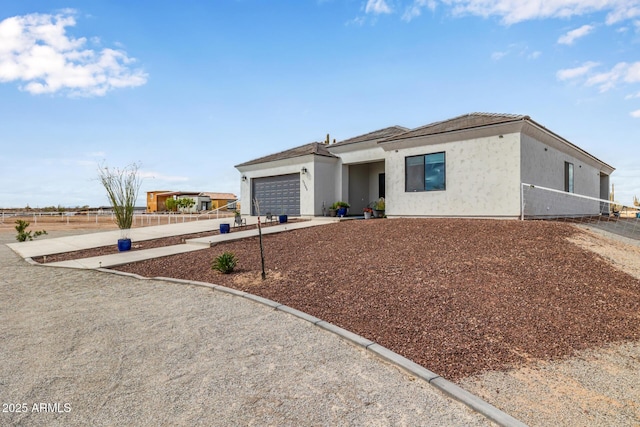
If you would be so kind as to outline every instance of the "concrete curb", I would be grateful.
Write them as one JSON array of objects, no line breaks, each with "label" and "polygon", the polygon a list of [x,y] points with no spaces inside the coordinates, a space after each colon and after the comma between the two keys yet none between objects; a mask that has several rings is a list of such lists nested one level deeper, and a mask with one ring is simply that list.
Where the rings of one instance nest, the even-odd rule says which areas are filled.
[{"label": "concrete curb", "polygon": [[[477,396],[408,359],[368,339],[335,325],[298,310],[279,303],[272,300],[245,292],[222,286],[203,282],[161,277],[155,277],[150,280],[160,280],[173,283],[204,287],[226,293],[235,296],[239,296],[289,314],[309,322],[350,342],[369,351],[379,358],[406,371],[412,375],[422,379],[448,396],[462,403],[474,411],[479,413],[498,425],[506,427],[527,427],[525,424],[495,407]],[[106,269],[97,269],[100,271],[138,278],[138,275]]]},{"label": "concrete curb", "polygon": [[376,343],[374,343],[366,348],[375,354],[379,357],[397,366],[430,383],[433,379],[440,378],[440,376],[412,361]]}]

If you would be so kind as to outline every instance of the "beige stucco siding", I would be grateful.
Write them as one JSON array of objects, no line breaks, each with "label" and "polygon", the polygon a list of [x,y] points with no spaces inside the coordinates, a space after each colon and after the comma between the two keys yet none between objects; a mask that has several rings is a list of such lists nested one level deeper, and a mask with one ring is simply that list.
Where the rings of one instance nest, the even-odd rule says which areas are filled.
[{"label": "beige stucco siding", "polygon": [[521,153],[522,173],[522,182],[564,191],[565,187],[565,162],[573,163],[574,167],[574,193],[596,198],[600,197],[600,170],[568,154],[541,142],[525,134],[522,134],[522,149]]},{"label": "beige stucco siding", "polygon": [[[333,158],[321,156],[309,155],[274,161],[261,164],[238,167],[242,175],[247,177],[246,181],[241,181],[241,215],[251,215],[251,179],[299,173],[300,177],[300,215],[306,216],[322,215],[322,202],[325,201],[327,207],[337,199],[336,192],[336,178],[341,167],[337,158]],[[302,168],[306,168],[307,173],[301,173]]]},{"label": "beige stucco siding", "polygon": [[329,208],[337,199],[336,178],[341,167],[339,160],[334,158],[316,157],[313,168],[310,172],[308,177],[305,177],[307,184],[313,186],[315,196],[315,207],[313,215],[319,216],[323,214],[323,205],[327,213]]},{"label": "beige stucco siding", "polygon": [[581,198],[565,192],[565,162],[573,163],[573,170],[574,194],[597,198],[601,198],[601,181],[608,185],[608,179],[601,179],[599,169],[563,151],[539,141],[528,135],[522,133],[522,148],[521,152],[522,174],[522,182],[539,187],[544,187],[561,191],[560,193],[537,189],[524,188],[525,202],[525,214],[529,216],[582,215],[598,215],[601,209],[599,202]]},{"label": "beige stucco siding", "polygon": [[[300,173],[302,167],[306,167],[308,170],[313,171],[313,156],[310,155],[275,161],[262,164],[239,167],[240,172],[248,179],[241,181],[241,215],[251,215],[252,196],[251,192],[252,186],[252,179],[265,177]],[[314,199],[313,192],[313,188],[303,184],[303,176],[301,173],[300,194],[300,215],[313,215],[313,203]]]},{"label": "beige stucco siding", "polygon": [[[461,216],[492,217],[516,217],[520,215],[520,142],[518,133],[494,136],[435,144],[430,144],[428,140],[421,146],[388,151],[386,166],[386,191],[387,197],[386,210],[387,216]],[[405,157],[432,153],[445,152],[446,160],[446,191],[405,192]],[[419,145],[420,141],[416,141],[415,145]]]}]

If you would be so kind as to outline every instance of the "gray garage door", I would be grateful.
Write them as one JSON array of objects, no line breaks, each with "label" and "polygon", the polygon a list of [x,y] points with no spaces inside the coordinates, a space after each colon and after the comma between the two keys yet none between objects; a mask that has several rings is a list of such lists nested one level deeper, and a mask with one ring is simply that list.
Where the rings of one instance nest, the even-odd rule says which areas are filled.
[{"label": "gray garage door", "polygon": [[[252,179],[252,197],[258,200],[260,208],[260,214],[264,215],[269,212],[275,214],[300,215],[300,173]],[[252,215],[257,215],[257,211],[255,205],[252,200]]]}]

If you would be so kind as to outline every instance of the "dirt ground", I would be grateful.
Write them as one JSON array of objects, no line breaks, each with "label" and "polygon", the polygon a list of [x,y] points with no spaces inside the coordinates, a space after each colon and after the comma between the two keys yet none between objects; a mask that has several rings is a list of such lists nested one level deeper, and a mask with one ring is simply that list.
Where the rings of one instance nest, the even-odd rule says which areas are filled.
[{"label": "dirt ground", "polygon": [[[640,248],[602,235],[593,230],[581,230],[572,225],[543,222],[460,220],[378,220],[354,221],[266,237],[268,281],[259,281],[259,263],[255,239],[223,244],[195,253],[157,259],[118,268],[150,277],[174,277],[220,284],[263,296],[304,311],[376,341],[461,385],[530,425],[640,425],[640,274]],[[226,250],[234,251],[240,260],[237,272],[226,277],[209,269],[212,258]]]},{"label": "dirt ground", "polygon": [[[490,421],[421,381],[415,379],[332,334],[305,321],[254,302],[203,287],[152,280],[143,280],[91,270],[51,268],[29,265],[3,244],[13,242],[13,233],[0,233],[0,422],[0,426],[276,426],[325,425],[488,426]],[[69,234],[54,230],[49,238]]]},{"label": "dirt ground", "polygon": [[639,279],[640,279],[640,240],[637,245],[625,243],[615,236],[610,234],[606,236],[596,230],[583,227],[584,233],[578,233],[567,240],[587,250],[594,252],[602,257],[616,268],[621,270]]},{"label": "dirt ground", "polygon": [[[553,222],[431,219],[396,219],[388,220],[352,221],[268,236],[264,239],[268,280],[260,281],[260,263],[257,238],[220,244],[210,249],[121,266],[116,269],[151,277],[171,277],[219,284],[256,294],[293,307],[371,339],[449,379],[457,380],[487,371],[512,369],[539,360],[559,360],[586,349],[602,346],[609,343],[640,340],[640,281],[614,267],[602,257],[570,241],[577,238],[587,243],[589,236],[572,225]],[[209,268],[213,258],[225,251],[234,252],[239,260],[236,273],[222,276]]]},{"label": "dirt ground", "polygon": [[[118,228],[112,217],[108,215],[40,215],[37,214],[33,215],[16,217],[10,216],[0,217],[0,232],[15,230],[15,223],[17,219],[21,219],[30,223],[26,231],[33,230],[57,231],[74,230],[98,230],[102,231],[111,230],[115,230]],[[185,222],[194,221],[198,220],[198,216],[185,214],[165,215],[147,214],[149,215],[136,215],[133,224],[133,228]],[[226,215],[230,216],[233,214],[220,214],[221,217]],[[206,216],[200,216],[200,218],[206,218]]]}]

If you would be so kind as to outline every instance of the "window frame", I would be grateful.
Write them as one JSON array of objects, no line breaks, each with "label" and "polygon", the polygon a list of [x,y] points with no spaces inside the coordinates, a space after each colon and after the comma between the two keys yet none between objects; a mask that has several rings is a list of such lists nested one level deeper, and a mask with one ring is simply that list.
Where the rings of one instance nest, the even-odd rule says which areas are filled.
[{"label": "window frame", "polygon": [[[413,193],[418,192],[446,191],[446,151],[440,151],[438,152],[409,156],[405,156],[405,192]],[[442,175],[442,188],[427,188],[426,182],[427,174],[427,159],[431,156],[435,156],[438,155],[442,155],[442,163],[443,169],[441,173]],[[412,184],[411,190],[409,185],[410,181],[409,166],[410,159],[415,159],[417,158],[422,158],[421,167],[422,176],[420,181],[422,185],[421,188],[415,188],[419,186]],[[417,182],[414,176],[413,181]],[[420,165],[415,165],[412,167],[419,166]]]},{"label": "window frame", "polygon": [[571,193],[575,193],[575,171],[574,164],[565,160],[564,165],[564,186],[565,192]]}]

